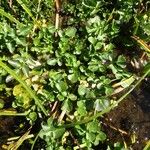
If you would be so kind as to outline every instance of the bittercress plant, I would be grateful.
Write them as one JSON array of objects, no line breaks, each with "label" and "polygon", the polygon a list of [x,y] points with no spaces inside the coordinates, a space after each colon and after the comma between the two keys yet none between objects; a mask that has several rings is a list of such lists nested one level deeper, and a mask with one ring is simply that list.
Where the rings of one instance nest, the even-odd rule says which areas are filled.
[{"label": "bittercress plant", "polygon": [[[0,96],[0,109],[5,109],[5,98],[3,97],[11,98],[12,108],[16,110],[16,115],[25,116],[30,125],[34,128],[39,120],[42,126],[38,127],[39,133],[32,133],[36,136],[34,140],[28,140],[32,145],[31,149],[33,149],[39,137],[46,143],[40,146],[41,149],[54,150],[71,150],[84,149],[91,150],[96,146],[103,144],[108,138],[102,126],[101,118],[107,113],[117,106],[125,97],[131,93],[134,89],[146,76],[149,72],[149,68],[147,63],[144,64],[145,69],[145,73],[135,85],[134,80],[139,77],[128,69],[128,57],[122,52],[121,47],[126,49],[134,47],[136,43],[132,42],[131,36],[135,35],[140,37],[144,40],[148,41],[149,35],[149,17],[147,11],[140,13],[140,6],[142,5],[140,0],[114,1],[99,1],[95,0],[91,1],[84,0],[66,1],[62,2],[60,10],[55,10],[55,2],[51,0],[36,1],[22,0],[17,0],[11,4],[7,2],[1,2],[0,17],[0,94],[5,93],[5,96]],[[118,101],[112,96],[116,90],[114,84],[122,88],[122,90],[129,88],[129,91],[122,96]],[[122,144],[115,143],[113,148],[122,148]],[[59,28],[56,28],[55,22],[59,21]],[[5,111],[1,114],[9,115]],[[59,19],[54,16],[59,14]],[[110,149],[111,144],[106,146]],[[126,28],[129,23],[130,27]],[[7,8],[10,7],[11,11]]]}]

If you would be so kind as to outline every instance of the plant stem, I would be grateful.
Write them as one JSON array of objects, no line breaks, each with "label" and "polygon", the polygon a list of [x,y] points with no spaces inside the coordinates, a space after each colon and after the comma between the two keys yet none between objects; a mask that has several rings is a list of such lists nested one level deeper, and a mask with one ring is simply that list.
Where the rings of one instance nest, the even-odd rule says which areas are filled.
[{"label": "plant stem", "polygon": [[34,100],[37,105],[47,117],[47,113],[46,110],[41,103],[39,98],[35,95],[34,91],[32,91],[32,89],[25,83],[26,82],[22,80],[20,76],[16,74],[13,70],[6,65],[0,60],[0,66],[4,69],[18,81],[25,89]]},{"label": "plant stem", "polygon": [[138,43],[142,46],[145,51],[150,53],[150,49],[149,45],[148,45],[142,40],[138,37],[136,36],[131,36],[136,42],[137,40],[137,44]]},{"label": "plant stem", "polygon": [[3,111],[5,112],[0,112],[0,116],[25,116],[29,113],[28,112],[20,113],[18,113],[10,111]]},{"label": "plant stem", "polygon": [[41,131],[41,129],[38,134],[36,136],[32,144],[31,149],[32,150],[34,149],[34,146],[38,138]]},{"label": "plant stem", "polygon": [[111,110],[117,106],[118,106],[119,103],[125,99],[123,98],[125,98],[137,87],[146,76],[150,73],[150,68],[137,82],[134,86],[133,84],[133,87],[120,98],[119,99],[118,101],[117,101],[113,104],[105,109],[101,112],[100,112],[93,116],[88,117],[88,118],[81,121],[73,122],[75,123],[65,124],[58,127],[62,128],[66,128],[75,127],[73,126],[84,124],[89,122],[107,113]]}]

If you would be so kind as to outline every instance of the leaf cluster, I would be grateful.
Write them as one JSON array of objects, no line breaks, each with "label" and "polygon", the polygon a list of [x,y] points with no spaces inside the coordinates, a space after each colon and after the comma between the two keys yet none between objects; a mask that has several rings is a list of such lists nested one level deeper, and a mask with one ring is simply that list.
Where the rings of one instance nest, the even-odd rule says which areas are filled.
[{"label": "leaf cluster", "polygon": [[[39,135],[47,144],[47,150],[70,149],[72,145],[74,149],[83,148],[92,149],[93,145],[97,145],[104,142],[107,138],[98,119],[96,119],[83,125],[76,125],[75,123],[86,119],[90,116],[96,116],[97,113],[103,111],[112,105],[112,96],[115,89],[113,85],[114,82],[120,83],[119,85],[125,84],[131,78],[133,73],[127,67],[127,62],[128,58],[118,50],[118,41],[122,42],[125,48],[130,48],[136,44],[132,41],[130,36],[135,34],[147,41],[150,35],[150,31],[149,24],[150,18],[146,10],[141,10],[142,3],[141,0],[129,0],[125,1],[121,0],[110,1],[100,0],[76,0],[72,1],[68,0],[62,2],[62,10],[60,10],[60,16],[62,19],[61,28],[56,29],[54,25],[55,11],[54,2],[51,0],[35,0],[31,2],[28,0],[16,0],[11,6],[6,2],[1,2],[0,21],[0,59],[12,70],[24,81],[23,84],[16,82],[12,74],[8,74],[4,68],[0,68],[0,92],[5,91],[7,96],[13,98],[12,107],[20,111],[29,111],[27,118],[31,124],[36,123],[36,120],[43,117],[41,129]],[[52,115],[48,119],[43,116],[43,104],[46,109],[46,113]],[[71,129],[64,128],[66,123],[74,123],[74,127]],[[6,107],[0,97],[2,107]],[[28,93],[25,91],[27,86],[29,87]],[[54,104],[57,104],[56,109],[53,109]],[[132,82],[128,85],[124,86],[124,88],[128,87]],[[127,29],[126,30],[126,25],[130,25]],[[70,143],[76,139],[73,144]],[[10,89],[7,88],[11,85]]]}]

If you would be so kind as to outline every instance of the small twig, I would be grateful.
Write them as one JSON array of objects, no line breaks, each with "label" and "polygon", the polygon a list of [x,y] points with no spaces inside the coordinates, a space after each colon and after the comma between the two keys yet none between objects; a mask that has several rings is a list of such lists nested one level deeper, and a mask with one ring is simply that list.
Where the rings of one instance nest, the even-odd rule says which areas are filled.
[{"label": "small twig", "polygon": [[[127,145],[123,135],[128,135],[128,133],[127,132],[123,130],[113,126],[114,125],[109,124],[109,121],[106,117],[105,121],[107,121],[107,124],[103,122],[102,123],[103,125],[108,126],[112,129],[118,132],[119,132],[119,133],[121,136],[123,140],[124,146],[126,149],[127,147]],[[111,122],[110,121],[110,123],[111,123]]]},{"label": "small twig", "polygon": [[12,0],[9,0],[8,3],[9,3],[9,7],[12,8]]},{"label": "small twig", "polygon": [[146,52],[150,52],[150,48],[148,44],[147,44],[141,39],[137,36],[131,36],[131,38],[133,38],[136,42],[137,40],[137,44],[138,42],[143,48]]},{"label": "small twig", "polygon": [[16,140],[20,138],[20,136],[15,136],[17,137],[12,137],[6,140],[8,141],[12,141]]},{"label": "small twig", "polygon": [[15,111],[6,110],[2,110],[1,112],[0,110],[0,116],[27,116],[29,113],[29,111],[27,111],[23,113],[18,113]]},{"label": "small twig", "polygon": [[63,119],[66,113],[66,111],[62,111],[58,120],[59,123],[60,121],[60,124]]},{"label": "small twig", "polygon": [[80,150],[82,150],[78,141],[73,135],[70,130],[69,133],[71,137],[74,141],[75,145],[76,143],[79,149]]},{"label": "small twig", "polygon": [[103,122],[102,123],[103,125],[108,126],[112,129],[119,132],[120,133],[126,135],[127,135],[129,134],[125,131],[121,129],[114,127],[113,125],[107,124]]},{"label": "small twig", "polygon": [[61,10],[60,9],[60,4],[61,6],[60,0],[55,0],[56,8],[57,11]]},{"label": "small twig", "polygon": [[55,102],[51,110],[51,112],[54,112],[55,108],[56,109],[58,102],[59,101],[55,101]]},{"label": "small twig", "polygon": [[50,112],[49,115],[50,116],[52,116],[52,114],[54,119],[57,111],[57,109],[59,105],[58,101],[55,101],[53,105],[54,106],[49,106],[52,107]]},{"label": "small twig", "polygon": [[26,133],[21,136],[18,140],[19,141],[17,141],[13,143],[8,146],[8,150],[16,150],[21,146],[24,141],[30,138],[33,138],[35,136],[32,134],[29,135],[29,134],[31,130],[32,126],[31,126]]},{"label": "small twig", "polygon": [[[55,20],[55,29],[58,30],[60,25],[60,16],[59,12],[61,8],[61,4],[60,0],[55,0],[56,13]],[[57,31],[55,34],[56,38],[57,36]]]}]

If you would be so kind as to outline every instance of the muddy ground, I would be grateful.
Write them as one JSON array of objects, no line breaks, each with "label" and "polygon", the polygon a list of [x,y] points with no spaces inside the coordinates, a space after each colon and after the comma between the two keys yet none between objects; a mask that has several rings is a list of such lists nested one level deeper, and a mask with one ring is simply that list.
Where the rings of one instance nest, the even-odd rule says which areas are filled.
[{"label": "muddy ground", "polygon": [[150,138],[150,80],[146,80],[148,81],[144,81],[140,87],[132,92],[132,94],[125,100],[115,109],[105,116],[106,117],[103,122],[103,126],[106,133],[108,137],[109,141],[114,142],[120,141],[124,141],[127,145],[129,147],[134,150],[142,150],[146,143]]}]

